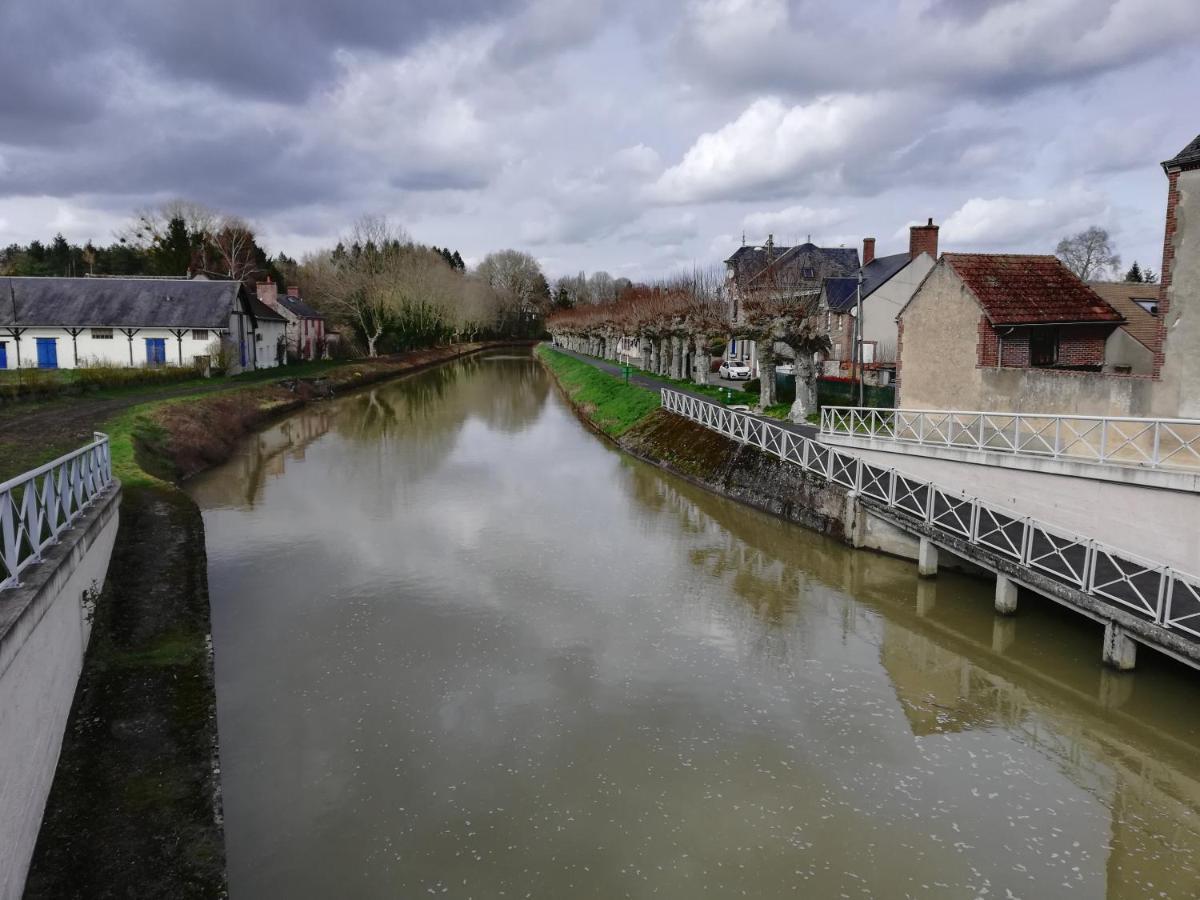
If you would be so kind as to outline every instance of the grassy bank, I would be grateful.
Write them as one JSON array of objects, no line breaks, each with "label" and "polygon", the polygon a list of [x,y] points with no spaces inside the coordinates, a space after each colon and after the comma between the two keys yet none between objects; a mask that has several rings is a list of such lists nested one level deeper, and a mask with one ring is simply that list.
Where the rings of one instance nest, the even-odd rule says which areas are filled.
[{"label": "grassy bank", "polygon": [[[227,459],[245,434],[329,391],[344,392],[488,348],[477,343],[324,367],[322,384],[250,382],[128,406],[87,425],[109,433],[114,473],[122,481],[121,522],[103,591],[96,606],[91,637],[26,888],[25,898],[98,897],[220,897],[225,893],[224,841],[220,818],[215,695],[209,639],[210,623],[204,527],[200,510],[174,480]],[[30,433],[29,452],[54,455]]]},{"label": "grassy bank", "polygon": [[630,385],[574,358],[558,352],[546,345],[540,345],[535,352],[553,373],[574,406],[597,428],[613,438],[620,436],[660,406],[659,393],[638,386]]}]

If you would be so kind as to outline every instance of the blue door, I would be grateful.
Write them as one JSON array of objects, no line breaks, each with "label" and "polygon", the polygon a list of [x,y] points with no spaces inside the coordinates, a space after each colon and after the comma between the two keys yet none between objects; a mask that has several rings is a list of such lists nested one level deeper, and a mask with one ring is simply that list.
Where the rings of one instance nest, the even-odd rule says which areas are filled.
[{"label": "blue door", "polygon": [[53,338],[36,338],[38,366],[39,368],[54,369],[58,367],[57,358],[57,350],[56,343],[57,339]]},{"label": "blue door", "polygon": [[149,366],[157,366],[165,364],[165,338],[159,338],[149,339],[145,339],[146,349],[146,361]]},{"label": "blue door", "polygon": [[4,342],[0,342],[0,370],[7,369],[7,344]]}]

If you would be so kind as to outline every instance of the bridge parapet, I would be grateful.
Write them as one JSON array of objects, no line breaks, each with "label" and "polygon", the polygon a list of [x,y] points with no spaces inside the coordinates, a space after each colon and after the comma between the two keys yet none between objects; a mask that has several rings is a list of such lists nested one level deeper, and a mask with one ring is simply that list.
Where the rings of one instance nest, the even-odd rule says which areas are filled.
[{"label": "bridge parapet", "polygon": [[1022,584],[1094,618],[1131,626],[1141,640],[1193,665],[1200,666],[1200,576],[1182,572],[1163,562],[1034,518],[1004,506],[869,461],[755,417],[675,391],[663,389],[663,408],[794,464],[823,479],[838,484],[884,514],[892,523],[925,540],[932,540],[955,553],[998,574],[1018,577]]},{"label": "bridge parapet", "polygon": [[821,414],[821,437],[851,446],[893,443],[933,455],[942,455],[990,464],[1033,465],[1062,474],[1139,483],[1180,490],[1200,491],[1200,420],[1078,416],[978,411],[825,407]]}]

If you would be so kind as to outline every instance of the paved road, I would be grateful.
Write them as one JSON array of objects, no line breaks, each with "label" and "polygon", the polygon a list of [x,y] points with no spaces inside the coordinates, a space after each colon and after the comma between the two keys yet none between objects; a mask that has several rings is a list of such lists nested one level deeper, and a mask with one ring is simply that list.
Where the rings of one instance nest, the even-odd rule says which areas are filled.
[{"label": "paved road", "polygon": [[[666,388],[689,394],[704,402],[713,403],[712,398],[689,390],[679,385],[656,378],[635,367],[630,377],[631,383],[653,390],[659,390]],[[555,346],[555,350],[617,377],[623,377],[621,365]],[[816,426],[806,423],[794,423],[763,416],[757,417],[797,434],[814,439],[820,430]]]}]

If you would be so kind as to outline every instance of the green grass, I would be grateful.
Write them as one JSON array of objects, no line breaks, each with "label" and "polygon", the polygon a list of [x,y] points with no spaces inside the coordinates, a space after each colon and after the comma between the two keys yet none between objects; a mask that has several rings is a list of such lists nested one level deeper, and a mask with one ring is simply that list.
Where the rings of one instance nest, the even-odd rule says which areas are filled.
[{"label": "green grass", "polygon": [[778,403],[767,407],[763,412],[765,416],[781,420],[788,420],[790,410],[792,403]]},{"label": "green grass", "polygon": [[560,353],[543,344],[535,350],[545,364],[552,370],[572,402],[602,430],[611,437],[618,437],[661,405],[658,392],[628,384],[590,365]]}]

